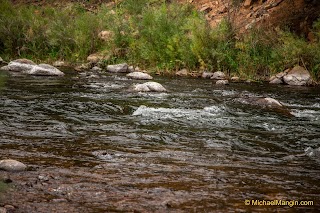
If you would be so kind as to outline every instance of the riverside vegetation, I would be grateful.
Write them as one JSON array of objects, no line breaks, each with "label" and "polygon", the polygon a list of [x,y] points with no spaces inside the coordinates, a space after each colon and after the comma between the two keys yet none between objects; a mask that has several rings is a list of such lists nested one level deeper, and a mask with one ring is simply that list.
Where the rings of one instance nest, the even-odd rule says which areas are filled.
[{"label": "riverside vegetation", "polygon": [[[312,29],[315,39],[310,42],[284,28],[265,30],[253,29],[249,32],[239,36],[233,28],[231,20],[225,19],[215,28],[210,28],[206,22],[203,14],[195,10],[193,6],[188,4],[168,3],[161,0],[125,0],[115,4],[103,4],[92,11],[77,3],[70,3],[63,6],[56,6],[14,5],[6,0],[0,0],[0,56],[7,61],[16,58],[28,58],[38,62],[42,61],[51,62],[58,60],[63,60],[72,63],[79,63],[85,61],[88,55],[96,52],[106,56],[103,62],[105,65],[109,64],[125,62],[136,65],[149,71],[164,74],[171,74],[182,68],[197,72],[210,71],[222,71],[232,76],[239,76],[246,79],[259,80],[295,65],[300,65],[308,69],[316,81],[320,79],[320,21],[315,22]],[[99,32],[107,30],[111,33],[108,39],[103,40],[98,37]]]}]

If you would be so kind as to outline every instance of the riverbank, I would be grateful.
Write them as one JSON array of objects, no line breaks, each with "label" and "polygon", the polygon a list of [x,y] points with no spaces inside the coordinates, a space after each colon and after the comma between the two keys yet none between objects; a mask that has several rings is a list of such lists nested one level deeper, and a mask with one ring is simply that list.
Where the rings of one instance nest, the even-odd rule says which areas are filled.
[{"label": "riverbank", "polygon": [[231,77],[236,76],[246,80],[265,80],[275,74],[298,65],[305,67],[317,82],[319,78],[320,56],[319,39],[320,22],[315,22],[312,30],[313,36],[312,42],[296,35],[288,30],[278,28],[266,31],[253,28],[245,34],[238,36],[230,21],[226,19],[214,28],[210,28],[205,18],[205,14],[196,10],[191,4],[167,3],[160,1],[151,2],[144,0],[135,1],[127,0],[116,3],[96,4],[91,10],[88,6],[75,2],[67,2],[64,7],[55,4],[33,5],[18,4],[14,5],[5,0],[1,0],[1,11],[0,44],[1,48],[0,55],[6,62],[18,58],[24,58],[33,59],[36,63],[45,62],[51,64],[56,61],[65,61],[72,65],[86,63],[88,56],[96,56],[103,66],[125,62],[139,67],[147,72],[165,75],[173,75],[178,71],[184,69],[196,76],[206,71],[212,72],[221,71]]}]

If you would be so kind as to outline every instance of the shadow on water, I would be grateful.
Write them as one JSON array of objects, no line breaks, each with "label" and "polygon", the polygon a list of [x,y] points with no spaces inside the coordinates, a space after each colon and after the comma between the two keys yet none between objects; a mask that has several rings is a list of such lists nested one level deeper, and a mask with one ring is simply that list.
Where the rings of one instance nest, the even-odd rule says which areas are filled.
[{"label": "shadow on water", "polygon": [[[264,212],[290,210],[289,206],[245,206],[244,200],[313,200],[315,205],[294,207],[300,211],[319,209],[320,191],[319,181],[320,175],[318,158],[304,155],[304,148],[319,148],[320,128],[320,97],[319,88],[298,88],[257,84],[233,84],[221,87],[215,85],[209,80],[197,79],[155,78],[171,92],[165,93],[131,93],[127,90],[132,84],[140,82],[130,80],[122,75],[76,75],[71,74],[61,78],[49,78],[24,76],[8,77],[0,95],[0,150],[1,158],[14,158],[30,165],[30,171],[11,175],[20,191],[8,193],[6,202],[13,205],[28,212],[63,212],[66,208],[70,212],[195,212],[253,211]],[[282,102],[291,112],[294,117],[284,115],[282,112],[244,104],[234,100],[244,95],[250,97],[272,97]]]}]

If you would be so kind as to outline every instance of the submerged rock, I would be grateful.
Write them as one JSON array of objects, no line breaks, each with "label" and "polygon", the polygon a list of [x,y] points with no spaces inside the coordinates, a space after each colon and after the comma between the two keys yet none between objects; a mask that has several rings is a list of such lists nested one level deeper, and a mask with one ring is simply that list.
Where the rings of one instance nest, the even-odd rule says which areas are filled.
[{"label": "submerged rock", "polygon": [[107,71],[115,73],[125,73],[129,71],[128,66],[128,64],[124,63],[123,64],[109,65],[107,67]]},{"label": "submerged rock", "polygon": [[275,99],[271,98],[259,98],[256,102],[256,104],[264,107],[283,107],[283,106],[280,102]]},{"label": "submerged rock", "polygon": [[303,151],[305,151],[305,155],[309,157],[313,157],[320,158],[320,147],[316,149],[314,149],[310,147],[307,148]]},{"label": "submerged rock", "polygon": [[132,72],[126,75],[128,78],[140,80],[149,80],[153,79],[153,77],[146,73],[140,72]]},{"label": "submerged rock", "polygon": [[97,72],[101,72],[103,69],[97,66],[95,66],[91,68],[91,71]]},{"label": "submerged rock", "polygon": [[228,85],[229,83],[229,81],[227,80],[218,80],[217,82],[216,80],[216,85]]},{"label": "submerged rock", "polygon": [[166,92],[167,90],[160,84],[156,82],[148,82],[141,84],[137,84],[133,86],[133,91],[138,92]]},{"label": "submerged rock", "polygon": [[5,159],[7,160],[1,160],[0,163],[0,170],[3,170],[13,172],[24,171],[27,167],[26,165],[18,161],[10,159]]},{"label": "submerged rock", "polygon": [[273,98],[266,98],[248,97],[240,97],[242,98],[237,98],[236,101],[240,102],[240,103],[253,105],[258,106],[272,108],[280,108],[284,107],[280,102]]}]

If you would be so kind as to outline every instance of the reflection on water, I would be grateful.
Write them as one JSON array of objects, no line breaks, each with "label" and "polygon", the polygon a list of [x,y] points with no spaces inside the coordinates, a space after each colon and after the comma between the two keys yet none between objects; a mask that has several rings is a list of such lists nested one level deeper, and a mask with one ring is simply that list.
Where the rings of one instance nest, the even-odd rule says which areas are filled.
[{"label": "reflection on water", "polygon": [[[244,205],[244,199],[254,199],[313,200],[317,206],[311,207],[298,207],[302,209],[310,209],[319,208],[320,174],[318,158],[304,155],[304,150],[309,147],[314,149],[320,146],[320,95],[319,88],[299,88],[249,84],[236,84],[225,87],[215,86],[210,80],[192,79],[155,79],[168,89],[170,93],[131,93],[127,90],[133,82],[123,76],[107,75],[97,79],[81,77],[78,79],[68,76],[61,78],[23,77],[8,78],[6,85],[0,93],[0,150],[1,158],[14,158],[36,167],[53,167],[67,170],[92,171],[90,175],[98,176],[106,181],[108,186],[95,200],[102,200],[99,207],[100,211],[128,211],[133,209],[141,211],[180,211],[193,212],[232,211],[236,208],[243,211],[250,211],[251,207]],[[277,112],[243,104],[234,100],[243,94],[255,97],[273,97],[284,103],[296,117],[288,117]],[[265,211],[285,211],[290,207],[259,207]],[[96,181],[86,180],[94,187]],[[119,199],[124,196],[128,197],[120,203]],[[87,202],[87,206],[91,207],[96,204]],[[97,191],[102,185],[97,185]]]}]

